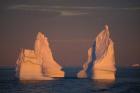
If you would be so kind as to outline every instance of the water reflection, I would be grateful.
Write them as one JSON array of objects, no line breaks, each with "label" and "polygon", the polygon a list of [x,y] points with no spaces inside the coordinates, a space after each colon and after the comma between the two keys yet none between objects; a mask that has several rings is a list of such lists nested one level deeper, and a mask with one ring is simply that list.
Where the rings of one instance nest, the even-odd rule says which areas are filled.
[{"label": "water reflection", "polygon": [[91,84],[92,86],[91,90],[90,88],[91,92],[95,92],[96,93],[96,92],[101,93],[99,92],[103,93],[101,92],[106,93],[112,93],[110,89],[111,89],[111,87],[115,84],[115,80],[92,80],[92,84]]},{"label": "water reflection", "polygon": [[[66,78],[56,79],[58,80],[42,81],[23,81],[15,80],[14,77],[14,70],[5,69],[3,70],[2,68],[0,75],[0,93],[140,93],[140,76],[139,78],[140,69],[122,69],[124,70],[119,69],[117,73],[117,77],[116,80],[101,80],[83,79],[79,79],[70,77]],[[79,70],[74,70],[67,76],[76,75],[72,73]],[[71,70],[70,68],[70,70],[69,73]]]},{"label": "water reflection", "polygon": [[110,86],[114,84],[115,82],[115,80],[93,80],[94,84],[97,86]]}]

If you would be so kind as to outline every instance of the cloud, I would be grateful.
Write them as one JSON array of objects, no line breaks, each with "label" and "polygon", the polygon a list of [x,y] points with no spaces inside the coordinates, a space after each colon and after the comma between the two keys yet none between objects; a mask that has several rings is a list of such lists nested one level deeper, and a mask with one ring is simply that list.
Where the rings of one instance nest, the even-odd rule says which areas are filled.
[{"label": "cloud", "polygon": [[59,14],[59,16],[75,16],[86,15],[91,14],[93,10],[140,10],[140,7],[130,7],[126,8],[128,7],[124,8],[111,7],[107,7],[93,6],[95,7],[91,6],[59,6],[51,5],[53,6],[43,5],[45,6],[41,5],[25,5],[27,4],[23,5],[22,4],[20,5],[13,5],[8,7],[9,10],[20,10],[29,11],[33,11],[48,12],[55,12]]},{"label": "cloud", "polygon": [[61,11],[61,16],[76,16],[81,15],[85,15],[90,14],[86,12],[82,12],[72,11]]},{"label": "cloud", "polygon": [[123,8],[123,10],[140,10],[140,7],[133,7],[131,8]]},{"label": "cloud", "polygon": [[104,7],[88,7],[74,6],[50,6],[36,5],[12,5],[14,6],[9,6],[8,9],[20,9],[27,10],[25,9],[34,10],[38,10],[43,11],[41,10],[45,11],[49,9],[91,9],[102,8]]},{"label": "cloud", "polygon": [[50,6],[46,5],[42,6],[44,5],[28,5],[24,4],[26,5],[22,4],[20,5],[13,5],[8,7],[8,9],[25,9],[26,10],[27,9],[32,10],[36,10],[45,11],[49,9],[49,10],[52,9],[61,9],[59,10],[67,9],[76,10],[74,9],[78,10],[76,9],[81,10],[86,10],[101,9],[121,9],[124,10],[122,9],[127,10],[125,9],[129,10],[133,10],[131,9],[136,10],[140,10],[140,7],[120,7],[122,8],[114,7],[100,6],[59,6],[55,5],[57,6],[54,5]]},{"label": "cloud", "polygon": [[33,5],[16,5],[8,7],[9,10],[20,10],[29,11],[33,11],[48,12],[54,12],[59,13],[59,16],[74,16],[85,15],[89,14],[88,11],[79,10],[79,8],[77,7],[72,7],[58,6],[47,6]]}]

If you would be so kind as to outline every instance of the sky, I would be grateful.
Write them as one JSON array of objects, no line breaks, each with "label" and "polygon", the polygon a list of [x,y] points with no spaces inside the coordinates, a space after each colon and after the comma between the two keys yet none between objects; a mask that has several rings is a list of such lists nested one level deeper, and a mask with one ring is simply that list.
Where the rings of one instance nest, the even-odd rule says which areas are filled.
[{"label": "sky", "polygon": [[114,41],[115,47],[115,53],[116,65],[121,66],[129,66],[136,63],[140,64],[140,5],[140,0],[0,0],[0,66],[15,66],[18,57],[19,49],[22,48],[33,49],[36,36],[38,31],[44,32],[49,39],[50,45],[51,48],[56,61],[61,65],[65,67],[69,66],[70,67],[74,67],[81,66],[87,59],[87,49],[91,46],[92,42],[99,32],[103,29],[105,24],[108,24],[110,31],[112,40]]}]

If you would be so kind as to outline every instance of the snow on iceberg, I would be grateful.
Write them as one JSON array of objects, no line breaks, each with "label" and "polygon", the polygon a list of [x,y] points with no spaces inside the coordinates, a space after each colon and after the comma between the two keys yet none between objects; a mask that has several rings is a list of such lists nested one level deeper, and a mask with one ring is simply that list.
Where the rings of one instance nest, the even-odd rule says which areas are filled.
[{"label": "snow on iceberg", "polygon": [[83,68],[77,75],[78,78],[83,78],[100,79],[115,79],[115,73],[116,71],[115,64],[114,47],[113,42],[110,37],[108,26],[106,25],[104,30],[101,32],[99,34],[96,38],[96,39],[93,43],[92,47],[88,49],[88,59],[86,63],[84,65],[83,63]]},{"label": "snow on iceberg", "polygon": [[35,49],[33,50],[25,49],[21,49],[20,54],[16,63],[17,63],[16,72],[16,76],[21,80],[52,80],[54,76],[55,77],[64,77],[64,72],[62,71],[62,67],[54,60],[51,50],[49,46],[49,43],[47,37],[45,37],[40,31],[37,35],[37,38],[35,42]]}]

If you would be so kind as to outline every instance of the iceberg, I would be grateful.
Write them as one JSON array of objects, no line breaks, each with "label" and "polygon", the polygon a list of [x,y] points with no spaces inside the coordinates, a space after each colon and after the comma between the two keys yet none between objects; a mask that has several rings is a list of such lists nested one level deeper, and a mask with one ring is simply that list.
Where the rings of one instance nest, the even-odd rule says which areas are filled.
[{"label": "iceberg", "polygon": [[48,38],[42,33],[40,31],[37,35],[37,39],[35,41],[35,45],[34,50],[25,49],[21,49],[20,52],[18,59],[16,63],[17,64],[16,69],[16,76],[21,80],[51,80],[55,78],[56,77],[64,77],[64,71],[62,71],[62,67],[54,60],[50,47],[49,46]]},{"label": "iceberg", "polygon": [[132,64],[131,67],[138,68],[140,68],[140,64]]},{"label": "iceberg", "polygon": [[77,77],[79,78],[83,78],[100,79],[109,79],[114,80],[115,78],[116,69],[115,64],[114,47],[113,41],[111,40],[109,30],[107,25],[105,25],[105,27],[103,31],[99,33],[95,40],[94,40],[93,44],[88,50],[88,58],[87,62],[83,64],[83,68],[78,74],[77,72]]}]

